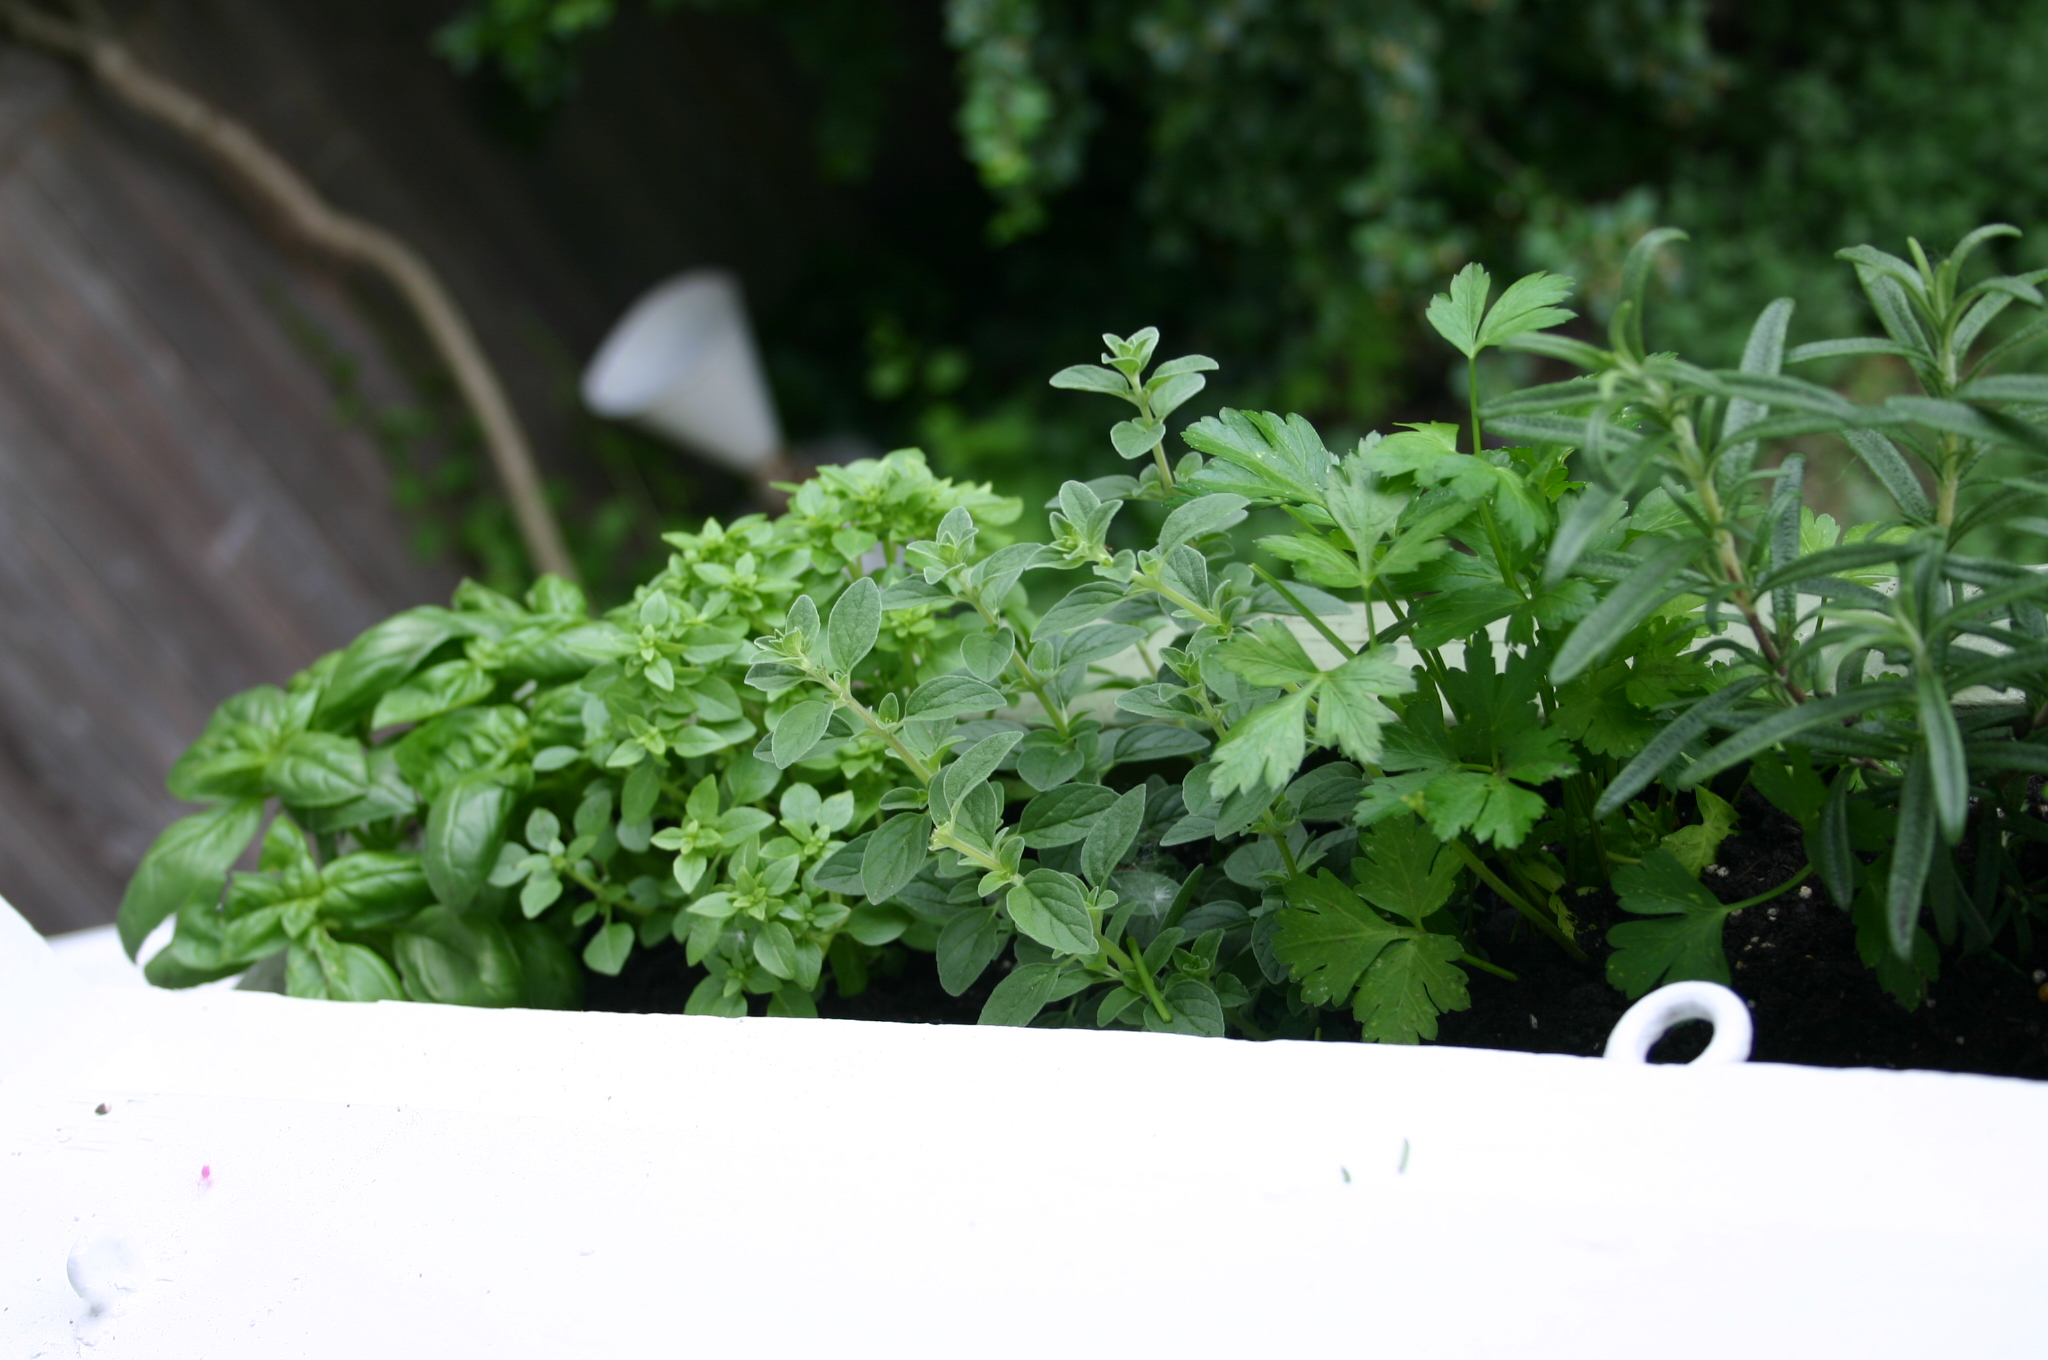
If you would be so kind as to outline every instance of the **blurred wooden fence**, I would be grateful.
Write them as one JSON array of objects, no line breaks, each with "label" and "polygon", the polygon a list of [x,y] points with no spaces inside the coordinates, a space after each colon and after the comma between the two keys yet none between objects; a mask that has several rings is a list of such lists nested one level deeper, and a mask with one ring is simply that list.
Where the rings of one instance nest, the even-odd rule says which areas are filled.
[{"label": "blurred wooden fence", "polygon": [[153,834],[182,810],[161,788],[165,771],[223,697],[254,684],[278,681],[393,609],[445,595],[455,576],[411,557],[377,450],[338,424],[326,378],[290,337],[287,314],[304,318],[374,371],[379,356],[335,279],[314,262],[289,259],[201,172],[107,105],[63,65],[10,48],[0,51],[0,629],[0,891],[46,933],[109,920],[126,877]]}]

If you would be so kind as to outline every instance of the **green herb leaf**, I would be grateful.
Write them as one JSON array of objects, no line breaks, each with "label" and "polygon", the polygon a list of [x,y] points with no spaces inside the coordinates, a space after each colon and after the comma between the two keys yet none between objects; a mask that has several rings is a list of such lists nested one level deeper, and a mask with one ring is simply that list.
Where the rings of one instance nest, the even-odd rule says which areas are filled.
[{"label": "green herb leaf", "polygon": [[1007,627],[996,631],[972,634],[961,640],[962,660],[976,677],[984,681],[995,682],[1009,664],[1015,651],[1015,636]]},{"label": "green herb leaf", "polygon": [[1223,666],[1257,686],[1278,686],[1316,681],[1322,674],[1289,627],[1277,621],[1269,619],[1257,621],[1248,631],[1241,631],[1217,646],[1212,654]]},{"label": "green herb leaf", "polygon": [[1663,837],[1660,844],[1696,878],[1713,862],[1720,846],[1735,829],[1737,818],[1734,808],[1703,784],[1692,790],[1702,819],[1701,823],[1684,827]]},{"label": "green herb leaf", "polygon": [[[403,984],[393,967],[376,951],[363,945],[335,941],[324,931],[315,930],[305,945],[293,944],[287,962],[290,995],[347,1002],[397,1001],[406,999]],[[307,989],[307,983],[317,979],[317,991]]]},{"label": "green herb leaf", "polygon": [[1074,365],[1061,370],[1048,381],[1052,387],[1070,390],[1091,391],[1120,397],[1136,402],[1129,383],[1124,376],[1112,370],[1092,365]]},{"label": "green herb leaf", "polygon": [[941,930],[936,943],[936,962],[942,988],[951,996],[959,996],[975,983],[1002,950],[1007,937],[995,909],[982,907],[959,912]]},{"label": "green herb leaf", "polygon": [[488,1007],[504,1007],[518,1004],[524,993],[523,967],[508,934],[496,921],[482,917],[465,917],[443,905],[424,910],[394,936],[394,951],[407,997],[417,1001]]},{"label": "green herb leaf", "polygon": [[1108,582],[1094,581],[1077,586],[1048,610],[1040,620],[1034,632],[1034,638],[1042,638],[1074,628],[1093,621],[1124,598],[1126,593],[1125,588]]},{"label": "green herb leaf", "polygon": [[1494,345],[1523,334],[1556,326],[1575,318],[1576,312],[1555,305],[1570,296],[1576,283],[1568,277],[1539,272],[1521,278],[1507,288],[1478,329],[1474,348],[1459,347],[1470,356],[1479,348]]},{"label": "green herb leaf", "polygon": [[1004,731],[982,738],[960,754],[940,775],[948,804],[956,806],[978,785],[987,780],[1024,735],[1021,731]]},{"label": "green herb leaf", "polygon": [[[1251,497],[1293,503],[1320,504],[1333,460],[1313,426],[1298,414],[1283,418],[1271,412],[1251,413],[1227,408],[1190,426],[1182,435],[1188,445],[1244,475],[1231,479],[1231,491]],[[1202,481],[1213,486],[1212,469],[1204,469]]]},{"label": "green herb leaf", "polygon": [[1099,887],[1107,884],[1111,875],[1126,856],[1135,842],[1144,817],[1147,795],[1145,786],[1139,785],[1127,791],[1099,816],[1085,838],[1080,860],[1081,871],[1091,883]]},{"label": "green herb leaf", "polygon": [[799,702],[784,713],[774,726],[770,747],[772,760],[776,767],[784,769],[807,756],[823,737],[832,717],[834,705],[828,701],[812,699]]},{"label": "green herb leaf", "polygon": [[1162,553],[1206,535],[1220,532],[1243,521],[1246,516],[1245,508],[1249,503],[1245,497],[1226,493],[1214,493],[1200,496],[1184,503],[1170,513],[1161,529],[1157,547]]},{"label": "green herb leaf", "polygon": [[1691,539],[1680,537],[1663,542],[1627,577],[1613,587],[1599,605],[1574,628],[1558,651],[1552,666],[1552,682],[1562,685],[1601,659],[1617,642],[1658,607],[1685,589],[1683,583],[1674,584],[1674,579],[1701,547]]},{"label": "green herb leaf", "polygon": [[1080,881],[1069,874],[1039,868],[1026,875],[1025,881],[1010,888],[1004,903],[1019,932],[1060,954],[1093,955],[1098,945]]},{"label": "green herb leaf", "polygon": [[485,700],[494,692],[495,682],[491,675],[473,661],[457,660],[430,667],[383,695],[375,706],[370,727],[378,729],[397,724],[417,722]]},{"label": "green herb leaf", "polygon": [[1810,842],[1815,852],[1815,863],[1823,884],[1835,904],[1845,911],[1851,909],[1855,898],[1855,880],[1858,863],[1854,857],[1850,831],[1849,802],[1855,775],[1852,768],[1845,767],[1837,771],[1821,811],[1818,827]]},{"label": "green herb leaf", "polygon": [[1363,1025],[1363,1038],[1372,1042],[1411,1044],[1437,1038],[1439,1014],[1470,1007],[1466,974],[1454,965],[1465,954],[1459,940],[1443,935],[1416,933],[1381,950],[1365,970],[1353,1000],[1353,1014]]},{"label": "green herb leaf", "polygon": [[1002,708],[1007,701],[1001,691],[971,675],[957,672],[936,677],[920,686],[907,701],[904,711],[906,719],[935,719],[955,717]]},{"label": "green herb leaf", "polygon": [[1397,717],[1382,699],[1413,692],[1416,684],[1412,671],[1387,652],[1362,652],[1324,675],[1315,695],[1318,708],[1317,739],[1321,745],[1340,747],[1346,755],[1362,763],[1378,763],[1382,753],[1382,733]]},{"label": "green herb leaf", "polygon": [[1487,270],[1476,263],[1469,263],[1452,278],[1448,293],[1435,295],[1428,305],[1425,315],[1432,327],[1450,344],[1468,357],[1475,356],[1483,343],[1480,332],[1491,281]]},{"label": "green herb leaf", "polygon": [[839,670],[850,671],[869,654],[877,641],[881,611],[879,588],[874,578],[864,576],[854,582],[834,604],[826,630],[830,665]]},{"label": "green herb leaf", "polygon": [[861,862],[860,874],[863,890],[870,901],[880,904],[894,897],[913,879],[928,857],[927,843],[930,831],[930,820],[925,813],[909,812],[893,816],[872,834]]},{"label": "green herb leaf", "polygon": [[1104,812],[1118,801],[1118,794],[1098,784],[1069,784],[1050,790],[1031,800],[1025,807],[1019,821],[1019,830],[1026,848],[1047,849],[1083,841]]},{"label": "green herb leaf", "polygon": [[1361,896],[1379,909],[1405,918],[1416,927],[1447,904],[1456,884],[1459,860],[1414,818],[1403,818],[1383,824],[1363,837],[1364,859],[1354,862],[1352,875]]},{"label": "green herb leaf", "polygon": [[461,777],[446,788],[430,807],[421,860],[436,899],[448,907],[460,909],[469,905],[483,885],[504,842],[516,797],[513,791],[488,772],[477,772]]},{"label": "green herb leaf", "polygon": [[1286,785],[1299,767],[1306,750],[1305,717],[1310,691],[1304,690],[1277,699],[1249,713],[1236,723],[1217,747],[1211,765],[1211,788],[1219,794],[1262,787],[1278,790]]},{"label": "green herb leaf", "polygon": [[1928,875],[1936,852],[1937,809],[1931,756],[1923,743],[1909,757],[1899,799],[1895,837],[1891,853],[1891,866],[1886,886],[1886,919],[1892,951],[1899,960],[1911,960]]},{"label": "green herb leaf", "polygon": [[433,892],[419,855],[407,852],[361,851],[332,860],[320,873],[322,887],[319,910],[321,919],[345,930],[362,931],[388,927],[406,919],[433,902]]},{"label": "green herb leaf", "polygon": [[1633,1000],[1666,981],[1703,980],[1725,984],[1731,979],[1722,944],[1723,927],[1730,910],[1701,885],[1676,856],[1661,846],[1648,851],[1640,865],[1625,867],[1615,874],[1613,884],[1622,910],[1659,919],[1621,923],[1609,929],[1607,940],[1614,950],[1606,964],[1607,980]]},{"label": "green herb leaf", "polygon": [[459,635],[463,627],[459,617],[444,608],[425,606],[400,613],[368,629],[344,650],[329,677],[320,697],[316,718],[325,725],[342,726],[372,709],[385,692],[400,683],[442,644]]},{"label": "green herb leaf", "polygon": [[1066,971],[1063,965],[1055,963],[1037,963],[1019,966],[1001,980],[986,1001],[978,1020],[981,1025],[1024,1027],[1029,1025],[1051,1000]]},{"label": "green herb leaf", "polygon": [[1300,984],[1303,998],[1314,1005],[1341,1005],[1351,996],[1365,970],[1382,951],[1409,933],[1387,921],[1326,869],[1312,877],[1289,878],[1284,888],[1289,907],[1280,912],[1279,935],[1273,950]]},{"label": "green herb leaf", "polygon": [[369,780],[366,756],[361,744],[350,738],[316,732],[302,732],[291,737],[265,773],[268,789],[289,806],[309,808],[332,807],[360,797],[367,793]]},{"label": "green herb leaf", "polygon": [[156,926],[194,902],[210,906],[219,899],[229,870],[255,837],[262,823],[263,804],[259,799],[226,804],[176,821],[160,834],[145,853],[127,887],[118,910],[117,929],[124,949],[132,960]]}]

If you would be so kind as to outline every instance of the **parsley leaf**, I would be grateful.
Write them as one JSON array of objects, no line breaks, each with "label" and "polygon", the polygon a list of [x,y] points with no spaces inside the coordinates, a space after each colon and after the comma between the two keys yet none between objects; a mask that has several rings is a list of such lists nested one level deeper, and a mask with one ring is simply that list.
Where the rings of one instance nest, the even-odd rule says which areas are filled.
[{"label": "parsley leaf", "polygon": [[1261,787],[1276,789],[1284,787],[1301,763],[1306,749],[1305,716],[1310,690],[1305,689],[1252,710],[1235,724],[1216,749],[1211,768],[1211,790],[1218,795]]},{"label": "parsley leaf", "polygon": [[1318,691],[1317,740],[1324,745],[1335,745],[1359,763],[1375,763],[1382,757],[1382,731],[1396,722],[1396,714],[1381,701],[1384,697],[1412,692],[1416,688],[1412,672],[1385,653],[1366,652],[1350,658],[1334,670],[1323,674]]},{"label": "parsley leaf", "polygon": [[1409,933],[1379,915],[1328,870],[1320,870],[1314,878],[1295,877],[1284,885],[1289,907],[1280,912],[1280,929],[1274,952],[1301,985],[1303,998],[1314,1005],[1341,1004],[1353,992],[1362,974],[1383,949]]},{"label": "parsley leaf", "polygon": [[1353,878],[1360,893],[1376,907],[1404,917],[1417,926],[1448,903],[1456,880],[1458,860],[1410,817],[1385,826],[1364,838],[1365,857],[1353,862]]},{"label": "parsley leaf", "polygon": [[1464,950],[1457,939],[1419,932],[1405,941],[1382,951],[1367,969],[1353,1003],[1354,1016],[1363,1024],[1363,1036],[1367,1041],[1410,1044],[1437,1038],[1439,1013],[1465,1009],[1471,1005],[1464,972],[1454,965]]},{"label": "parsley leaf", "polygon": [[[1368,1041],[1410,1043],[1436,1037],[1438,1014],[1470,1005],[1464,972],[1455,966],[1464,951],[1458,939],[1392,923],[1326,869],[1312,878],[1296,877],[1285,885],[1289,906],[1281,910],[1274,953],[1301,985],[1304,999],[1318,1005],[1341,1004],[1348,996]],[[1449,878],[1440,878],[1434,862],[1417,876],[1427,836],[1410,822],[1410,829],[1388,839],[1393,827],[1373,838],[1374,859],[1368,865],[1375,891],[1386,891],[1402,912],[1428,913],[1438,891],[1448,896]]]},{"label": "parsley leaf", "polygon": [[1723,925],[1731,910],[1697,882],[1673,853],[1661,846],[1650,850],[1640,866],[1625,867],[1612,880],[1623,911],[1657,919],[1625,922],[1610,929],[1606,938],[1615,951],[1606,961],[1607,980],[1633,1000],[1665,981],[1704,980],[1725,984],[1731,979],[1722,944]]},{"label": "parsley leaf", "polygon": [[1247,632],[1241,632],[1216,647],[1213,654],[1222,665],[1258,687],[1307,683],[1318,679],[1321,673],[1292,631],[1284,624],[1269,619],[1260,621]]},{"label": "parsley leaf", "polygon": [[1720,845],[1735,829],[1738,819],[1732,806],[1703,784],[1693,790],[1702,819],[1701,823],[1683,827],[1662,838],[1661,845],[1672,853],[1695,878],[1713,861]]}]

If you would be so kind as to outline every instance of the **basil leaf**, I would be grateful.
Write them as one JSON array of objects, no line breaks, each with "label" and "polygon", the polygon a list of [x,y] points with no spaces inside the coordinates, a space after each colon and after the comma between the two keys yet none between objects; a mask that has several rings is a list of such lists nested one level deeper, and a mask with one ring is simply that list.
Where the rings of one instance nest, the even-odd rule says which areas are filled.
[{"label": "basil leaf", "polygon": [[250,800],[226,804],[175,822],[160,834],[145,853],[127,887],[117,913],[117,929],[125,951],[132,960],[151,932],[163,921],[178,913],[189,902],[202,902],[209,906],[218,900],[230,868],[254,838],[262,822],[262,802]]},{"label": "basil leaf", "polygon": [[439,646],[464,632],[462,620],[448,610],[430,605],[402,612],[368,629],[344,650],[328,679],[317,708],[316,720],[328,727],[345,726],[373,708],[384,693],[411,675]]},{"label": "basil leaf", "polygon": [[360,743],[351,738],[317,732],[303,732],[292,736],[269,766],[264,777],[270,791],[291,808],[322,808],[342,805],[364,796],[370,787],[366,753]]},{"label": "basil leaf", "polygon": [[435,800],[429,811],[422,858],[425,874],[438,901],[453,908],[465,907],[475,898],[494,864],[500,845],[504,842],[516,795],[489,772],[477,772],[459,778]]},{"label": "basil leaf", "polygon": [[434,896],[419,855],[405,852],[365,851],[336,858],[321,871],[322,891],[319,901],[319,915],[325,921],[347,930],[370,930],[396,924],[431,904]]},{"label": "basil leaf", "polygon": [[500,1008],[517,1004],[524,996],[524,976],[520,959],[506,930],[493,920],[463,917],[445,906],[427,908],[394,936],[394,950],[406,995],[416,1001]]},{"label": "basil leaf", "polygon": [[534,1009],[582,1010],[584,994],[584,972],[574,954],[552,930],[538,922],[520,921],[508,925],[505,931],[512,942],[523,972],[524,988],[519,1005]]}]

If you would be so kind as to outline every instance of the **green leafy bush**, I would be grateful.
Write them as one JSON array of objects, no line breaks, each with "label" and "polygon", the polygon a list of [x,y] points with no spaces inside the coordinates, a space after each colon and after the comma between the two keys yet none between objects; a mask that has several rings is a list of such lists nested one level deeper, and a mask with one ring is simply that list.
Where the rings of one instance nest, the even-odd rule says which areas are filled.
[{"label": "green leafy bush", "polygon": [[[1538,273],[1494,296],[1485,270],[1466,267],[1427,318],[1469,364],[1496,345],[1587,371],[1471,407],[1469,425],[1411,424],[1334,455],[1304,418],[1225,410],[1181,431],[1189,452],[1167,456],[1167,417],[1206,386],[1206,357],[1154,362],[1158,333],[1103,337],[1106,353],[1051,380],[1128,406],[1110,441],[1138,470],[1062,487],[1043,542],[1010,540],[1019,503],[934,477],[914,450],[826,471],[794,490],[788,514],[669,536],[670,563],[626,605],[593,619],[574,588],[545,579],[521,602],[466,584],[449,607],[408,610],[291,681],[231,699],[170,776],[174,792],[215,806],[170,828],[146,856],[120,912],[130,951],[167,916],[177,931],[148,974],[173,987],[227,975],[282,950],[294,995],[574,1006],[583,969],[616,975],[638,949],[677,941],[696,1013],[812,1015],[824,987],[858,993],[885,951],[928,954],[956,997],[999,968],[982,1020],[1272,1036],[1339,1032],[1346,1009],[1367,1040],[1431,1040],[1486,960],[1473,926],[1496,902],[1584,962],[1583,894],[1611,890],[1627,919],[1607,933],[1606,976],[1629,996],[1675,978],[1729,979],[1720,933],[1731,912],[1704,881],[1747,784],[1804,827],[1809,866],[1758,902],[1814,876],[1857,923],[1864,960],[1910,1006],[1948,947],[2031,951],[2043,841],[2032,780],[2048,771],[2048,575],[1956,549],[1975,527],[2048,531],[2024,512],[2048,487],[2000,459],[2048,452],[2048,377],[1997,372],[2048,330],[2005,313],[2042,306],[2041,275],[1962,278],[1985,227],[1942,261],[1845,251],[1887,334],[1787,347],[1791,304],[1766,308],[1736,370],[1709,369],[1642,346],[1644,290],[1672,231],[1647,234],[1630,253],[1605,348],[1560,334],[1570,281]],[[1845,530],[1803,507],[1804,454],[1765,454],[1839,436],[1898,500],[1894,520]],[[1922,390],[1865,405],[1782,370],[1851,353],[1900,361]],[[257,872],[227,875],[278,800]],[[1134,502],[1152,502],[1154,530],[1119,538]]]}]

